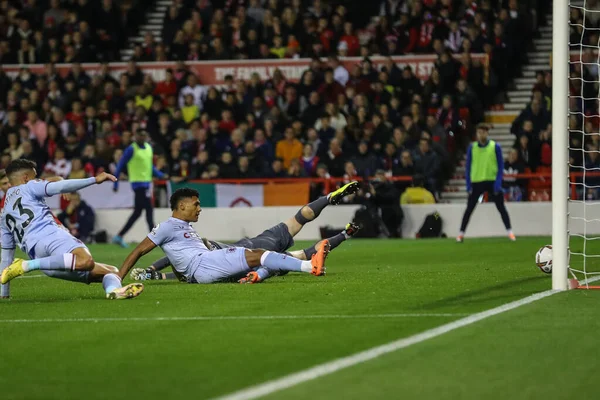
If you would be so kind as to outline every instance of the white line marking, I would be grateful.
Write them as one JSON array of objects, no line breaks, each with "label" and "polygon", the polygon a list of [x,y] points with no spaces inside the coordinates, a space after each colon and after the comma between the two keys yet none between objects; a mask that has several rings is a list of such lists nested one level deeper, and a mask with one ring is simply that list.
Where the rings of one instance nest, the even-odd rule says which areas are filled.
[{"label": "white line marking", "polygon": [[[218,400],[247,400],[259,398],[333,373],[374,359],[386,354],[414,345],[488,318],[540,300],[560,292],[553,290],[547,290],[504,305],[463,318],[429,330],[357,353],[346,357],[340,358],[273,380],[244,389],[218,398]],[[587,279],[587,284],[600,279],[600,276]]]},{"label": "white line marking", "polygon": [[404,318],[451,317],[463,317],[471,314],[457,313],[433,313],[429,314],[425,313],[415,314],[406,313],[404,314],[374,314],[352,315],[269,315],[263,316],[259,315],[255,316],[201,316],[179,317],[136,317],[130,318],[126,317],[118,318],[119,317],[80,318],[32,319],[0,319],[0,324],[13,323],[55,323],[78,322],[136,322],[159,321],[202,321],[225,320],[290,320],[313,319],[349,319]]}]

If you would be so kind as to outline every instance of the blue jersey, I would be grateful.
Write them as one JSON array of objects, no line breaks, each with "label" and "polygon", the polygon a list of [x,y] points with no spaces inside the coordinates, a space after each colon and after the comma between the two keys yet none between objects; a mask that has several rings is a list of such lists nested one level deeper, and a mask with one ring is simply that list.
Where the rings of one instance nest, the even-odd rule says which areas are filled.
[{"label": "blue jersey", "polygon": [[68,180],[52,183],[42,180],[33,180],[21,185],[10,187],[6,194],[4,208],[0,217],[1,243],[2,248],[10,249],[18,245],[22,251],[28,254],[42,238],[49,237],[61,229],[56,223],[44,198],[61,193],[69,193],[86,187],[95,183],[95,177],[86,179]]},{"label": "blue jersey", "polygon": [[2,239],[2,248],[15,248],[15,244],[19,246],[26,254],[41,238],[52,235],[59,228],[54,219],[50,210],[44,198],[49,196],[46,192],[47,181],[35,180],[22,185],[11,187],[7,192],[3,212],[1,217]]},{"label": "blue jersey", "polygon": [[202,239],[189,223],[179,219],[171,217],[167,220],[157,225],[147,236],[153,243],[160,247],[167,256],[172,265],[175,270],[190,279],[193,274],[192,265],[192,260],[204,253],[210,251],[206,246]]}]

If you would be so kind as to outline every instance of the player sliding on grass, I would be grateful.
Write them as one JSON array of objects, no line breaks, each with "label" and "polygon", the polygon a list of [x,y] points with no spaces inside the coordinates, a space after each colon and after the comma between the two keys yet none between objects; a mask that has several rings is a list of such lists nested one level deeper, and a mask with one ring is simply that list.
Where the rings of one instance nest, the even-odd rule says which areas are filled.
[{"label": "player sliding on grass", "polygon": [[[346,185],[327,196],[324,196],[301,208],[295,216],[268,229],[256,237],[242,239],[232,244],[223,243],[211,240],[203,239],[205,246],[211,250],[215,250],[233,247],[243,247],[249,249],[261,249],[280,253],[284,253],[301,260],[310,260],[317,251],[319,242],[307,249],[288,252],[286,251],[294,245],[294,238],[301,230],[305,224],[317,218],[325,207],[330,204],[338,204],[342,198],[359,190],[356,181]],[[131,275],[134,280],[156,280],[182,278],[181,275],[177,276],[177,272],[166,274],[159,272],[172,265],[167,256],[155,261],[149,268],[135,268],[131,271]],[[343,231],[328,239],[331,251],[358,232],[359,226],[353,223],[348,223]],[[246,279],[241,281],[246,284]]]},{"label": "player sliding on grass", "polygon": [[[36,179],[36,164],[30,161],[19,159],[11,162],[5,170],[11,186],[7,191],[4,208],[0,221],[2,249],[0,267],[2,271],[0,282],[4,284],[17,277],[34,270],[40,270],[48,276],[82,283],[102,282],[107,298],[112,299],[132,298],[138,296],[143,290],[143,284],[133,284],[123,287],[115,267],[93,262],[93,258],[85,245],[56,224],[44,199],[57,194],[73,192],[95,184],[117,180],[113,175],[103,173],[91,178],[50,182]],[[15,245],[19,245],[22,251],[30,257],[29,261],[14,258]]]},{"label": "player sliding on grass", "polygon": [[[198,220],[201,209],[197,191],[190,189],[180,189],[174,192],[170,200],[173,215],[170,219],[156,227],[140,245],[129,255],[120,271],[120,277],[124,277],[140,258],[158,246],[162,248],[177,273],[190,283],[208,283],[228,281],[239,279],[243,283],[257,283],[273,275],[292,271],[309,273],[319,276],[325,273],[324,261],[331,247],[329,240],[320,241],[315,247],[304,250],[304,258],[310,258],[310,262],[283,254],[259,248],[251,249],[245,246],[264,246],[274,249],[285,249],[293,245],[293,236],[298,233],[304,224],[315,219],[326,206],[331,203],[337,204],[341,198],[357,191],[358,184],[353,182],[326,197],[323,197],[301,209],[294,218],[271,229],[253,239],[245,239],[237,243],[237,246],[218,248],[211,251],[212,243],[204,240],[195,232],[190,223]],[[218,246],[228,246],[214,242]]]}]

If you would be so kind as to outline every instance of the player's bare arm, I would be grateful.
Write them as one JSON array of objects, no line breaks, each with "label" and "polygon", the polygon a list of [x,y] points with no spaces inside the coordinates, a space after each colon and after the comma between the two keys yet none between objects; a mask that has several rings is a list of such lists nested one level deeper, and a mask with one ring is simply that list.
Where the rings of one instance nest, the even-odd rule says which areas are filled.
[{"label": "player's bare arm", "polygon": [[125,260],[122,266],[119,271],[119,275],[121,279],[125,278],[131,269],[136,264],[139,259],[153,250],[157,246],[150,239],[146,237],[128,256]]}]

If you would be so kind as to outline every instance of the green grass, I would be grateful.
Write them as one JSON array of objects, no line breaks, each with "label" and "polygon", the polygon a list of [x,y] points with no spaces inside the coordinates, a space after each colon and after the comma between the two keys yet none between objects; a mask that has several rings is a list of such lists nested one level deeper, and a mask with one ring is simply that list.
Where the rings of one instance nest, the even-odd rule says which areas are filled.
[{"label": "green grass", "polygon": [[[550,288],[551,277],[540,272],[532,262],[536,249],[550,241],[546,238],[521,238],[515,244],[503,239],[468,240],[461,246],[449,240],[415,241],[355,240],[346,242],[329,256],[328,276],[288,275],[257,285],[191,285],[174,282],[149,282],[141,297],[131,301],[112,302],[104,300],[101,285],[83,285],[47,278],[15,280],[12,285],[13,300],[0,303],[0,391],[2,399],[200,399],[222,395],[413,334]],[[319,379],[272,394],[270,398],[297,399],[545,399],[597,398],[596,381],[600,368],[593,357],[599,340],[598,291],[574,291],[554,296]],[[109,245],[90,248],[98,261],[120,265],[128,251]],[[144,266],[160,256],[158,251],[145,259]],[[272,319],[254,319],[258,316],[280,316]],[[422,314],[451,314],[444,316],[426,316]]]}]

